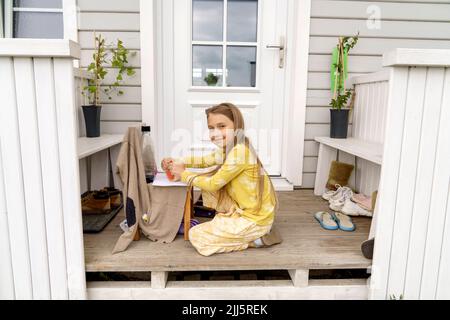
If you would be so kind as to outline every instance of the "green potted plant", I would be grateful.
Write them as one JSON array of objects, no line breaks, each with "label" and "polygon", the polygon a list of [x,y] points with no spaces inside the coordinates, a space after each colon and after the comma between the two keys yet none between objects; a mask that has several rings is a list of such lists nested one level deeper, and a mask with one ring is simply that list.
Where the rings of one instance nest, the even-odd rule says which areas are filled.
[{"label": "green potted plant", "polygon": [[204,79],[204,80],[208,85],[209,86],[215,86],[217,83],[219,78],[220,77],[215,75],[212,73],[208,73],[208,74]]},{"label": "green potted plant", "polygon": [[[92,61],[86,70],[92,74],[92,79],[89,79],[88,84],[83,89],[83,94],[88,100],[90,104],[82,106],[86,127],[86,137],[96,137],[100,136],[100,119],[101,115],[100,94],[104,92],[108,99],[112,99],[111,95],[115,93],[119,96],[125,93],[119,89],[123,81],[125,73],[128,76],[132,76],[136,73],[131,67],[127,66],[128,62],[129,50],[124,47],[122,41],[118,39],[115,47],[111,45],[107,46],[104,38],[100,35],[95,37],[95,51],[93,55],[93,63]],[[111,67],[118,72],[112,85],[102,86],[104,80],[109,71],[106,67]],[[109,57],[108,52],[111,53]]]},{"label": "green potted plant", "polygon": [[333,108],[330,109],[330,138],[347,138],[349,114],[350,108],[347,108],[348,100],[353,96],[354,99],[354,90],[350,89],[345,89],[345,80],[347,76],[347,60],[348,52],[357,44],[359,32],[356,36],[350,37],[340,37],[338,44],[333,51],[332,60],[333,60],[331,70],[331,90],[333,93],[333,97],[329,105]]}]

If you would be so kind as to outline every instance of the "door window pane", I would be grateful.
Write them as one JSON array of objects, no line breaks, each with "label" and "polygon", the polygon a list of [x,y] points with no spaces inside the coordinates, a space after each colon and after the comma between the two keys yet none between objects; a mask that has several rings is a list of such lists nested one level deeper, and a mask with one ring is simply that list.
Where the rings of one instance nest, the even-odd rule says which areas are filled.
[{"label": "door window pane", "polygon": [[256,83],[256,47],[232,46],[227,46],[227,86],[238,87],[255,87]]},{"label": "door window pane", "polygon": [[13,22],[14,24],[14,38],[30,38],[53,39],[61,39],[64,37],[63,32],[63,17],[62,13],[20,12],[14,12]]},{"label": "door window pane", "polygon": [[256,42],[257,40],[258,0],[228,0],[227,23],[227,41]]},{"label": "door window pane", "polygon": [[222,0],[193,0],[192,6],[193,14],[193,41],[223,41],[223,7],[224,5]]},{"label": "door window pane", "polygon": [[14,0],[14,7],[35,8],[62,8],[62,0]]},{"label": "door window pane", "polygon": [[193,45],[192,82],[193,86],[222,86],[222,71],[223,51],[222,46],[215,46],[197,45]]}]

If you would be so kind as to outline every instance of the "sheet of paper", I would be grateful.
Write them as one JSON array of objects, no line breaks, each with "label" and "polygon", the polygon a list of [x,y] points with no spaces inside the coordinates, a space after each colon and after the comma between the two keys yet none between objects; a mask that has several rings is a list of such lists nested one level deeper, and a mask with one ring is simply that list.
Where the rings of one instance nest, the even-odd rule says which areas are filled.
[{"label": "sheet of paper", "polygon": [[187,186],[187,184],[183,182],[179,181],[173,182],[175,181],[170,181],[167,177],[166,173],[164,172],[158,172],[156,175],[152,184],[154,186],[166,187],[175,186]]}]

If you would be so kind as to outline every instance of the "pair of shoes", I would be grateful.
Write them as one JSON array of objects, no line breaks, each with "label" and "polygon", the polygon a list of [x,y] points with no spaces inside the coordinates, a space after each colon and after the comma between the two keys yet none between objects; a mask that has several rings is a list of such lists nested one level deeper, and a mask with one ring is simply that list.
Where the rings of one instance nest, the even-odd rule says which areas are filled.
[{"label": "pair of shoes", "polygon": [[337,193],[329,199],[329,206],[331,210],[336,211],[341,211],[341,210],[345,203],[347,199],[350,199],[353,194],[353,192],[351,188],[347,187],[340,187]]},{"label": "pair of shoes", "polygon": [[112,209],[117,208],[121,206],[123,202],[122,199],[122,192],[119,190],[115,188],[111,187],[106,187],[102,189],[101,188],[100,192],[107,192],[109,196],[111,204],[111,207]]},{"label": "pair of shoes", "polygon": [[99,191],[92,192],[88,192],[83,195],[81,200],[82,204],[82,214],[105,214],[110,212],[111,208],[111,203],[109,195],[107,192]]},{"label": "pair of shoes", "polygon": [[356,229],[350,217],[347,216],[339,212],[334,212],[330,213],[323,211],[319,211],[314,214],[314,218],[318,221],[323,228],[327,230],[335,230],[339,229],[345,231],[353,231]]},{"label": "pair of shoes", "polygon": [[329,190],[327,189],[322,195],[322,197],[323,199],[328,201],[334,196],[338,193],[341,192],[341,185],[337,184],[335,186],[336,190],[332,190],[334,189]]},{"label": "pair of shoes", "polygon": [[365,209],[361,206],[350,199],[346,199],[340,211],[345,214],[347,215],[356,216],[363,216],[372,217],[373,213],[370,211]]}]

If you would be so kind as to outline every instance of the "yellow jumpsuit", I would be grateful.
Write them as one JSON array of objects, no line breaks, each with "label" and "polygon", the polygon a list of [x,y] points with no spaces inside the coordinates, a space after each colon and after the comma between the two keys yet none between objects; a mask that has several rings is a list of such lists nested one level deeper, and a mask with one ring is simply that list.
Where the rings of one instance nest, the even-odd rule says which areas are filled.
[{"label": "yellow jumpsuit", "polygon": [[[221,168],[212,176],[199,176],[194,178],[196,173],[185,170],[181,176],[181,181],[188,182],[193,179],[192,184],[202,190],[202,196],[205,206],[215,208],[218,212],[212,221],[200,224],[190,229],[189,238],[192,244],[200,254],[207,256],[217,253],[229,252],[247,249],[250,243],[268,233],[269,233],[274,219],[275,205],[275,192],[272,188],[268,177],[264,172],[264,189],[261,206],[258,211],[258,193],[259,175],[255,158],[247,146],[238,143],[229,153]],[[181,159],[188,168],[207,168],[222,163],[223,152],[219,150],[204,157],[189,157]],[[223,188],[226,190],[225,196],[219,205],[217,202],[218,191]]]}]

